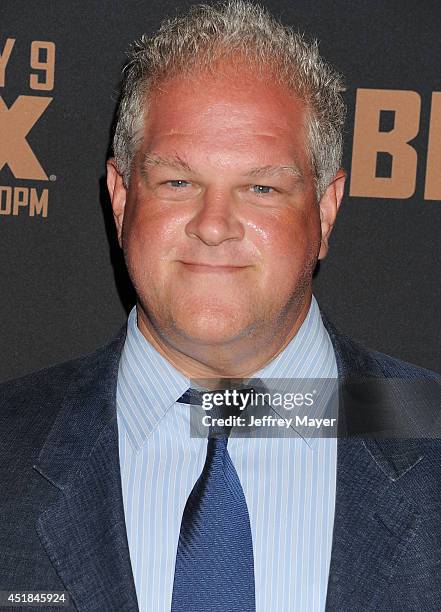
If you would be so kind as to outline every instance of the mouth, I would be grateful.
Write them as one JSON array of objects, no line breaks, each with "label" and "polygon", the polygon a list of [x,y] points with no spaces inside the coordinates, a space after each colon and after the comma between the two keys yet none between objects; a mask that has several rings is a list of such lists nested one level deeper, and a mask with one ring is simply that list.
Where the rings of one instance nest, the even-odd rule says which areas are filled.
[{"label": "mouth", "polygon": [[250,266],[241,266],[226,264],[211,264],[196,262],[192,262],[180,261],[179,263],[183,264],[186,270],[190,272],[197,273],[218,273],[216,274],[234,273],[245,269]]}]

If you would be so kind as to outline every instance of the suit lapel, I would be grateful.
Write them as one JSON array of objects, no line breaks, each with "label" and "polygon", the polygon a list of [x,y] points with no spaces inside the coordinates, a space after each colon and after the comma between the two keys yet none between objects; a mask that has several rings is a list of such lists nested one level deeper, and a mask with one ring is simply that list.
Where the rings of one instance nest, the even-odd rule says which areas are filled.
[{"label": "suit lapel", "polygon": [[[348,437],[342,434],[337,441],[337,480],[334,527],[326,607],[326,612],[342,612],[360,610],[364,612],[377,609],[386,594],[388,584],[414,535],[420,512],[406,496],[401,486],[400,478],[418,464],[422,457],[411,441]],[[380,378],[383,374],[368,352],[364,353],[349,340],[339,335],[327,320],[323,317],[335,349],[340,382],[343,384],[354,377],[376,376]],[[358,421],[358,416],[351,414],[350,406],[346,405],[342,414],[343,430],[351,431],[352,420]]]},{"label": "suit lapel", "polygon": [[333,539],[326,608],[327,612],[364,611],[375,610],[385,594],[389,582],[410,541],[414,536],[419,513],[400,489],[398,482],[392,482],[375,461],[366,444],[361,441],[347,438],[338,440],[337,461],[337,483]]},{"label": "suit lapel", "polygon": [[52,483],[57,491],[56,496],[37,521],[37,531],[51,561],[79,611],[125,610],[129,612],[138,610],[127,541],[121,488],[116,411],[116,388],[119,359],[125,337],[125,328],[121,329],[117,339],[87,359],[67,391],[59,414],[34,467],[42,476]]}]

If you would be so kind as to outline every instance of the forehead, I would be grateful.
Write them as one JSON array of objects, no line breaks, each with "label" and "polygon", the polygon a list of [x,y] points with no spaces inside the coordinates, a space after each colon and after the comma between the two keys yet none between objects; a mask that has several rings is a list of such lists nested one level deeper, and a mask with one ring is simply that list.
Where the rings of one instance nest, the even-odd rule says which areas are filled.
[{"label": "forehead", "polygon": [[249,148],[268,149],[268,153],[278,151],[282,157],[305,154],[306,114],[305,105],[291,90],[279,83],[271,74],[259,73],[248,67],[230,67],[226,65],[215,71],[198,74],[178,76],[160,84],[149,96],[143,134],[143,150],[173,149],[179,145],[194,148],[201,146],[212,152],[233,149],[238,153]]}]

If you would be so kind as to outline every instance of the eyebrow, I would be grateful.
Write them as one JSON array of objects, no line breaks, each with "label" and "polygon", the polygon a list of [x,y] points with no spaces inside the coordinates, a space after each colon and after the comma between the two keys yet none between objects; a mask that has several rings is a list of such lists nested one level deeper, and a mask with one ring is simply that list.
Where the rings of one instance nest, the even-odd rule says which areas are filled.
[{"label": "eyebrow", "polygon": [[[161,166],[185,171],[191,173],[196,173],[186,161],[177,155],[170,157],[164,157],[154,153],[147,152],[143,157],[142,164],[142,171],[146,172],[149,166]],[[254,177],[268,177],[276,175],[282,172],[289,172],[292,176],[298,180],[303,180],[304,176],[298,165],[293,165],[269,165],[258,167],[254,167],[243,173],[243,176]]]},{"label": "eyebrow", "polygon": [[247,173],[247,176],[258,177],[272,176],[280,173],[281,172],[287,172],[291,173],[294,177],[302,181],[304,177],[300,169],[297,165],[276,165],[274,166],[268,165],[266,166],[258,167],[250,169]]},{"label": "eyebrow", "polygon": [[163,166],[180,170],[184,170],[188,172],[192,172],[190,165],[183,159],[180,156],[176,155],[170,158],[166,158],[154,153],[147,152],[143,157],[142,162],[142,169],[145,170],[150,166]]}]

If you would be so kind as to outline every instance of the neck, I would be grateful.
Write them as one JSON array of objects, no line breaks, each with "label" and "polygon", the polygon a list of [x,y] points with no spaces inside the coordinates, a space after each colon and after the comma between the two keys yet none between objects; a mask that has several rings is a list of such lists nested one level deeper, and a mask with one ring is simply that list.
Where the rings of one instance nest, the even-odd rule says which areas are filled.
[{"label": "neck", "polygon": [[275,358],[289,343],[296,334],[305,319],[310,307],[312,296],[310,292],[294,312],[278,321],[275,327],[256,326],[256,329],[240,338],[221,345],[209,345],[193,344],[187,341],[181,342],[172,342],[156,330],[138,302],[137,307],[137,324],[140,331],[150,344],[178,370],[188,378],[192,379],[202,387],[212,389],[220,388],[226,383],[225,379],[236,378],[249,378]]}]

